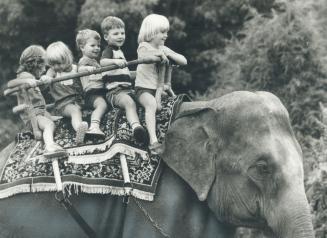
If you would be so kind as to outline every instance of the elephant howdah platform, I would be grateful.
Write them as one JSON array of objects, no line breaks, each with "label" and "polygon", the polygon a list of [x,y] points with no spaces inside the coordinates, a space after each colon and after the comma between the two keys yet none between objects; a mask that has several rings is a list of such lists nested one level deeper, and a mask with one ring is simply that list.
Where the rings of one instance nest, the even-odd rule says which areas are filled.
[{"label": "elephant howdah platform", "polygon": [[[104,117],[101,124],[101,128],[106,134],[105,140],[99,141],[88,139],[82,146],[77,146],[74,139],[75,133],[67,119],[62,119],[56,122],[57,128],[55,134],[55,138],[56,142],[65,148],[69,154],[69,158],[64,160],[59,160],[60,173],[63,185],[68,192],[79,193],[77,192],[108,194],[117,195],[126,195],[120,161],[120,154],[126,155],[132,190],[131,195],[140,199],[153,201],[156,187],[161,171],[161,160],[159,156],[149,154],[146,147],[142,144],[138,144],[133,140],[132,131],[126,119],[124,111],[117,109],[111,109]],[[51,164],[43,157],[44,149],[43,142],[34,140],[33,135],[29,132],[22,132],[17,135],[15,146],[3,168],[0,168],[0,198],[5,198],[19,193],[56,191],[56,185]],[[163,101],[164,106],[162,110],[157,113],[157,133],[159,141],[163,140],[166,132],[175,112],[185,96],[181,95],[176,98],[165,98]],[[144,111],[140,106],[138,112],[141,122],[144,127]],[[86,111],[83,116],[86,121],[89,121],[90,112]]]}]

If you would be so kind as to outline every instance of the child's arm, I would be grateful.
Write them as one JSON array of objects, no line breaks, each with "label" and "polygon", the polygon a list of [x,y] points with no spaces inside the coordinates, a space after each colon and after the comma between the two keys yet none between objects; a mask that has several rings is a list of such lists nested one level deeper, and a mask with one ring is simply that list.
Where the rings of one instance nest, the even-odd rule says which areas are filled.
[{"label": "child's arm", "polygon": [[20,77],[9,81],[7,85],[10,88],[22,85],[23,84],[28,84],[33,87],[34,86],[36,86],[36,81],[35,77],[31,74],[27,73],[25,74],[23,73],[19,76]]},{"label": "child's arm", "polygon": [[106,48],[103,52],[100,61],[100,65],[102,66],[106,66],[115,65],[121,68],[122,68],[126,67],[127,63],[125,59],[114,59],[113,57],[113,53],[112,49],[108,48]]},{"label": "child's arm", "polygon": [[177,63],[175,64],[182,65],[187,65],[187,59],[182,55],[177,53],[165,46],[164,46],[161,48],[164,53],[168,58],[169,59],[170,59]]},{"label": "child's arm", "polygon": [[156,49],[150,49],[145,46],[140,46],[138,49],[138,58],[144,58],[155,57],[156,59],[159,58],[161,59],[161,63],[168,63],[168,60],[166,56],[163,52],[162,50]]},{"label": "child's arm", "polygon": [[100,65],[102,66],[106,66],[115,65],[121,68],[122,68],[126,67],[127,63],[125,59],[113,59],[105,58],[100,60]]},{"label": "child's arm", "polygon": [[42,81],[48,81],[50,84],[51,79],[54,78],[55,78],[56,74],[54,70],[51,68],[49,68],[45,75],[42,75],[40,79]]},{"label": "child's arm", "polygon": [[78,72],[92,72],[95,68],[96,67],[86,65],[82,65],[78,67]]}]

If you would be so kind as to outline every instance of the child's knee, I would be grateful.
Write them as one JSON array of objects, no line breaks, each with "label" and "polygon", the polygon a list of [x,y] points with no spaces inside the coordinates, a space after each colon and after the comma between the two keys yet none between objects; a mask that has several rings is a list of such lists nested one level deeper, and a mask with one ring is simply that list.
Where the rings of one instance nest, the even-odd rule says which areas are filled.
[{"label": "child's knee", "polygon": [[54,131],[55,129],[55,123],[51,120],[48,118],[44,117],[42,120],[42,125],[43,123],[44,130],[49,130]]},{"label": "child's knee", "polygon": [[136,105],[133,99],[129,97],[125,97],[122,104],[123,104],[123,105],[125,109],[126,110],[131,109],[135,109],[136,111]]},{"label": "child's knee", "polygon": [[145,105],[145,109],[146,113],[155,113],[157,109],[157,106],[156,101],[150,101]]},{"label": "child's knee", "polygon": [[94,107],[95,109],[99,109],[106,110],[107,108],[107,104],[104,98],[100,97],[98,98],[94,101]]}]

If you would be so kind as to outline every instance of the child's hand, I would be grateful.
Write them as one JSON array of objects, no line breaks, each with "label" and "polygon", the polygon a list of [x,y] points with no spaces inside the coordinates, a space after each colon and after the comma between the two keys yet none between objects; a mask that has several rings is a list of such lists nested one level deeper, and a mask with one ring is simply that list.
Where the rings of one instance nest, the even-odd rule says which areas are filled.
[{"label": "child's hand", "polygon": [[32,78],[27,78],[29,79],[25,79],[25,83],[26,83],[31,87],[36,87],[37,85],[37,80]]},{"label": "child's hand", "polygon": [[47,75],[42,75],[40,79],[40,81],[48,83],[52,82],[51,81],[52,77],[51,77]]},{"label": "child's hand", "polygon": [[176,95],[173,91],[170,84],[165,84],[164,87],[164,91],[168,93],[170,96],[175,97],[176,97]]},{"label": "child's hand", "polygon": [[122,59],[116,59],[114,62],[114,64],[118,66],[120,68],[124,68],[128,65],[127,64],[126,60]]},{"label": "child's hand", "polygon": [[166,55],[165,55],[163,51],[159,51],[156,55],[155,53],[156,56],[160,57],[161,61],[160,63],[163,64],[167,64],[168,65],[169,64],[169,60]]}]

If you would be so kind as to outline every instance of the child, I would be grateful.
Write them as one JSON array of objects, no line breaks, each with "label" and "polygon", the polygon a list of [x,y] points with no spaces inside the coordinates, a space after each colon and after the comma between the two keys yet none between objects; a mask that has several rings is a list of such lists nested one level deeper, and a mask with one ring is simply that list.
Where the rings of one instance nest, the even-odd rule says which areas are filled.
[{"label": "child", "polygon": [[[17,78],[8,82],[8,87],[13,87],[18,86],[22,84],[29,84],[32,86],[36,86],[36,79],[39,79],[45,71],[45,51],[43,47],[36,45],[31,45],[24,50],[21,55],[19,63],[19,67],[17,71]],[[34,112],[36,117],[37,125],[42,132],[46,153],[54,153],[62,151],[65,151],[61,146],[54,142],[53,133],[54,135],[55,125],[51,118],[51,116],[46,110],[46,106],[45,101],[39,87],[34,87],[27,90],[27,96],[32,104]],[[24,111],[19,114],[25,124],[30,124],[30,119],[28,113]],[[24,95],[17,93],[18,106],[26,103]]]},{"label": "child", "polygon": [[[81,77],[81,81],[85,95],[85,103],[87,107],[95,108],[91,115],[91,120],[90,127],[87,133],[101,139],[105,138],[105,134],[101,131],[100,126],[101,119],[106,111],[107,109],[107,104],[104,98],[105,96],[106,90],[105,90],[101,74],[93,74],[89,76]],[[97,60],[99,56],[100,50],[100,44],[101,38],[99,34],[95,31],[89,29],[85,29],[78,32],[76,38],[76,42],[78,49],[80,49],[83,55],[78,64],[78,72],[92,71],[93,70],[101,67]]]},{"label": "child", "polygon": [[101,66],[117,65],[120,69],[108,71],[103,74],[103,79],[108,90],[106,97],[107,101],[114,107],[118,107],[124,109],[126,112],[126,117],[133,131],[133,135],[137,143],[148,143],[148,137],[146,131],[141,125],[137,114],[135,102],[131,96],[132,92],[132,87],[131,78],[129,70],[126,66],[126,61],[123,53],[120,48],[124,44],[125,38],[125,27],[124,22],[119,18],[110,16],[102,20],[101,27],[104,38],[108,44],[102,54],[100,62]]},{"label": "child", "polygon": [[[71,118],[71,122],[73,127],[76,132],[76,143],[79,144],[83,143],[85,134],[88,128],[88,122],[82,121],[81,102],[80,96],[78,90],[79,85],[76,80],[70,79],[68,80],[54,83],[50,85],[50,95],[54,98],[55,102],[55,108],[62,116]],[[47,62],[50,67],[46,74],[46,77],[42,77],[43,79],[50,78],[54,78],[67,75],[74,73],[77,73],[77,66],[73,64],[73,56],[69,48],[62,42],[58,41],[49,45],[46,51]]]},{"label": "child", "polygon": [[[160,65],[154,64],[141,64],[137,66],[135,86],[136,96],[141,104],[145,109],[145,119],[150,139],[149,149],[154,154],[158,154],[161,148],[161,144],[158,141],[156,134],[156,125],[155,116],[157,108],[157,102],[155,95],[162,92],[164,88],[163,82],[159,83],[159,71]],[[186,65],[187,61],[184,56],[173,51],[164,45],[167,38],[167,34],[169,29],[169,22],[167,18],[161,15],[152,14],[149,15],[143,20],[138,37],[139,46],[137,51],[139,59],[140,58],[154,55],[160,57],[163,64],[167,64],[171,60],[180,65]],[[166,88],[170,89],[169,84]]]}]

